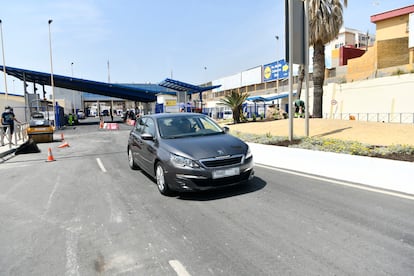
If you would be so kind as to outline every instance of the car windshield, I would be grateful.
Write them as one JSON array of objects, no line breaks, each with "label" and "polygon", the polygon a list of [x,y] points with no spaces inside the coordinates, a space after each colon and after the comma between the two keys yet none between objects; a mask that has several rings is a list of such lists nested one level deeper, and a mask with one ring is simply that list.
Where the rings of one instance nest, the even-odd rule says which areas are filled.
[{"label": "car windshield", "polygon": [[173,115],[169,117],[158,118],[157,122],[161,138],[167,138],[165,139],[193,136],[202,136],[209,135],[220,134],[224,133],[221,127],[215,122],[207,116],[192,115],[184,116],[175,116]]}]

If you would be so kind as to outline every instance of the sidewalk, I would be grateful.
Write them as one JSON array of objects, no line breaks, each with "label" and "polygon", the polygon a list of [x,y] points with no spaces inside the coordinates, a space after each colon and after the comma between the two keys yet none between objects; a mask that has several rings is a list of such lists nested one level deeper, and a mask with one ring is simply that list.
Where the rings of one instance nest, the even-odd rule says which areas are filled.
[{"label": "sidewalk", "polygon": [[401,161],[352,155],[301,149],[267,145],[252,143],[248,143],[251,149],[255,163],[274,167],[289,170],[341,180],[404,193],[414,195],[414,185],[412,180],[414,179],[414,163]]},{"label": "sidewalk", "polygon": [[3,146],[0,145],[0,164],[6,160],[4,159],[6,159],[15,152],[18,147],[26,141],[18,140],[17,143],[17,145],[12,144],[11,147],[10,147],[8,143]]}]

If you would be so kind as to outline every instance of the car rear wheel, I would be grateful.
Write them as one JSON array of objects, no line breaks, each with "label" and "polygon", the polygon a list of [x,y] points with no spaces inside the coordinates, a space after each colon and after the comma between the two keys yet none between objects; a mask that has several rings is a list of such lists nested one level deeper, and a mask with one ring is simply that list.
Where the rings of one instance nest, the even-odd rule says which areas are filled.
[{"label": "car rear wheel", "polygon": [[128,163],[130,168],[135,170],[139,168],[140,167],[136,164],[134,159],[133,156],[132,150],[129,147],[128,150]]},{"label": "car rear wheel", "polygon": [[165,179],[164,169],[161,163],[158,162],[156,165],[156,182],[159,192],[164,195],[170,195],[171,193],[171,191],[168,186]]}]

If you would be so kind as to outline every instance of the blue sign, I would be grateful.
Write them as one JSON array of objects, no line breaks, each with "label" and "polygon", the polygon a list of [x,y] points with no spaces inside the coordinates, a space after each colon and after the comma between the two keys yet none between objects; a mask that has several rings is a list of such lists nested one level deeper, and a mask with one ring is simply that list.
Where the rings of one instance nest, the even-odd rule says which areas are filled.
[{"label": "blue sign", "polygon": [[263,81],[266,82],[270,81],[274,81],[278,79],[283,79],[288,78],[289,74],[289,67],[287,63],[286,63],[284,59],[277,61],[269,64],[263,65]]}]

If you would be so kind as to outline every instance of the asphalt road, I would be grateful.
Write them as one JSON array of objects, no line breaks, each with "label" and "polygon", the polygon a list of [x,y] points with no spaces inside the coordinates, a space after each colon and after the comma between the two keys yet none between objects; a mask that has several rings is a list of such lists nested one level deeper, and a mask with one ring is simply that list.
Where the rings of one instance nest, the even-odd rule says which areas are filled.
[{"label": "asphalt road", "polygon": [[[353,188],[257,166],[255,179],[247,186],[211,192],[164,197],[159,194],[154,182],[142,172],[130,170],[127,163],[126,144],[130,127],[122,124],[120,130],[99,130],[97,124],[86,124],[63,130],[65,140],[71,147],[61,148],[60,132],[55,134],[57,142],[38,145],[42,152],[13,157],[0,165],[0,275],[257,275],[414,275],[414,201]],[[49,146],[56,161],[46,163]]]}]

